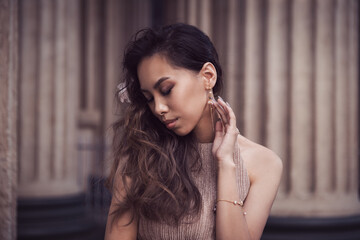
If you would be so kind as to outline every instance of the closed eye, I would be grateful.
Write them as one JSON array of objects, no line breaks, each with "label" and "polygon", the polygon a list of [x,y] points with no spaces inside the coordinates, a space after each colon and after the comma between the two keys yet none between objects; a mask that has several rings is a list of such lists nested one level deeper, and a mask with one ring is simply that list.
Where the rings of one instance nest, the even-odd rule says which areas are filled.
[{"label": "closed eye", "polygon": [[161,93],[164,97],[165,96],[170,94],[173,87],[170,87],[170,88],[164,91],[161,91]]},{"label": "closed eye", "polygon": [[[171,86],[167,88],[165,86],[164,88],[160,90],[160,94],[163,96],[166,96],[170,94],[174,86]],[[154,98],[154,97],[147,93],[147,91],[142,91],[144,92],[144,96],[146,100],[147,103],[149,103],[153,102]]]}]

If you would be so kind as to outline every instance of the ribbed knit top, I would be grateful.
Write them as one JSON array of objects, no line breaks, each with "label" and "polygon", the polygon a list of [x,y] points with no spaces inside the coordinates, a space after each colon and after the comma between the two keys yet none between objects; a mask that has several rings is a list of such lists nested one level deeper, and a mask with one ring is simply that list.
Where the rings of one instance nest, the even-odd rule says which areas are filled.
[{"label": "ribbed knit top", "polygon": [[[212,143],[199,143],[199,150],[202,160],[202,169],[200,173],[193,176],[199,190],[202,196],[202,208],[200,216],[195,218],[190,216],[186,217],[183,222],[179,226],[175,227],[147,220],[148,219],[139,219],[138,232],[138,239],[143,240],[181,240],[208,240],[215,239],[215,218],[214,207],[216,202],[217,180],[217,171],[215,162],[212,155]],[[250,185],[249,178],[242,159],[240,155],[240,149],[238,145],[235,147],[234,158],[236,166],[236,174],[239,193],[239,200],[244,201],[248,193]]]}]

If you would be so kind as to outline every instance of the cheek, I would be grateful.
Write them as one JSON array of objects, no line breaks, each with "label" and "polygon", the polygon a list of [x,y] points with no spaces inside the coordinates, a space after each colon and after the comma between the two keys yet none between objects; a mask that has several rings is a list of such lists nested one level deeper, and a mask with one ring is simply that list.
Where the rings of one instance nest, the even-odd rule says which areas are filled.
[{"label": "cheek", "polygon": [[186,87],[187,88],[184,87],[175,93],[172,103],[172,105],[178,109],[178,110],[182,109],[183,110],[196,109],[196,105],[199,105],[199,99],[200,101],[199,94],[196,90]]},{"label": "cheek", "polygon": [[199,120],[203,113],[206,102],[206,95],[198,91],[191,91],[191,90],[187,92],[183,98],[182,105],[183,112],[184,112],[188,120],[195,122]]}]

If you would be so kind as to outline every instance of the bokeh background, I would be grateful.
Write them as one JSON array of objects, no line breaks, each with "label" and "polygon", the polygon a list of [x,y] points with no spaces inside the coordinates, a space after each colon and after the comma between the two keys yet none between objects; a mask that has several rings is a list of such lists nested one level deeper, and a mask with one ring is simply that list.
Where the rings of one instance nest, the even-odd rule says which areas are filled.
[{"label": "bokeh background", "polygon": [[116,87],[122,76],[121,65],[124,47],[134,33],[143,27],[154,27],[176,22],[184,22],[197,26],[210,36],[217,48],[224,72],[225,87],[222,95],[235,109],[239,128],[243,135],[274,150],[283,159],[284,169],[282,182],[262,239],[360,239],[359,162],[359,1],[355,0],[51,0],[0,0],[0,239],[102,239],[110,196],[103,184],[110,167],[111,155],[111,123],[123,114],[114,101]]}]

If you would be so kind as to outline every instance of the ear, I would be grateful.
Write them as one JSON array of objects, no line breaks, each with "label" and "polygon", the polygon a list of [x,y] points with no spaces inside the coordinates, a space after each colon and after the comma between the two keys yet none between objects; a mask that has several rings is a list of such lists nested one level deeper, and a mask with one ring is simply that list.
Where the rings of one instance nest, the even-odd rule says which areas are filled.
[{"label": "ear", "polygon": [[206,62],[203,66],[199,73],[204,83],[205,89],[211,89],[215,86],[217,78],[217,74],[216,69],[212,63],[208,62]]}]

